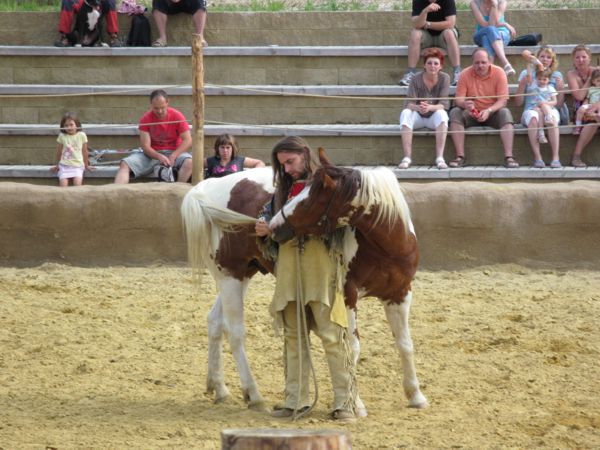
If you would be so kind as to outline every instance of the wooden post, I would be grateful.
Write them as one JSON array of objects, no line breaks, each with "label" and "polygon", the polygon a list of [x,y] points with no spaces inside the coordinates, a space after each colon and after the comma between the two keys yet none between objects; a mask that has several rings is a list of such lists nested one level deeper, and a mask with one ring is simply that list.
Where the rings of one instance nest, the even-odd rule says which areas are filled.
[{"label": "wooden post", "polygon": [[194,34],[192,44],[192,85],[193,107],[193,123],[192,146],[192,184],[194,185],[203,180],[204,142],[204,80],[203,57],[202,35]]},{"label": "wooden post", "polygon": [[309,430],[287,429],[229,429],[221,431],[221,436],[222,450],[261,450],[280,449],[284,448],[290,450],[352,450],[351,440],[349,433],[342,430]]}]

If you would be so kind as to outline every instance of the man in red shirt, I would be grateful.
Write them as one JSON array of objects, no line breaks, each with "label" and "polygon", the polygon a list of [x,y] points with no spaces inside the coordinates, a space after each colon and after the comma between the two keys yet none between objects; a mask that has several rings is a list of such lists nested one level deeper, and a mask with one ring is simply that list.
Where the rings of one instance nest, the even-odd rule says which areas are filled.
[{"label": "man in red shirt", "polygon": [[508,168],[515,168],[519,166],[513,155],[513,146],[514,130],[512,114],[506,106],[509,94],[507,77],[503,69],[490,63],[490,56],[485,48],[477,48],[472,55],[472,66],[465,69],[461,72],[456,89],[454,104],[456,105],[450,112],[450,124],[449,128],[456,153],[456,158],[449,163],[449,167],[462,167],[465,163],[464,143],[465,139],[464,127],[487,126],[500,130],[500,136],[504,150],[504,165]]},{"label": "man in red shirt", "polygon": [[155,90],[150,94],[151,109],[141,117],[139,127],[141,148],[143,152],[136,153],[122,160],[117,174],[115,178],[115,184],[125,184],[129,182],[131,172],[137,178],[152,173],[158,165],[174,169],[177,173],[177,182],[188,182],[192,173],[192,156],[189,150],[192,144],[190,129],[185,117],[181,112],[169,106],[167,93],[163,90]]}]

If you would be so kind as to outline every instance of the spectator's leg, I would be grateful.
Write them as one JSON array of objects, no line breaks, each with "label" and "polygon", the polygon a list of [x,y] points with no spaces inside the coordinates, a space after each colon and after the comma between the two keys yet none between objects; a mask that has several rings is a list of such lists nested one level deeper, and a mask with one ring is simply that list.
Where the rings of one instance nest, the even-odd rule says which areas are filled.
[{"label": "spectator's leg", "polygon": [[106,30],[109,35],[115,35],[119,33],[116,8],[116,4],[115,0],[102,0],[101,5],[104,14],[106,19]]},{"label": "spectator's leg", "polygon": [[423,32],[419,29],[412,29],[411,32],[408,45],[408,69],[415,69],[418,62],[421,48],[421,41]]},{"label": "spectator's leg", "polygon": [[160,42],[163,46],[167,44],[167,40],[166,29],[168,16],[164,13],[156,9],[154,9],[152,13],[154,18],[159,36],[155,42]]},{"label": "spectator's leg", "polygon": [[192,15],[192,21],[193,19],[196,34],[202,35],[203,45],[206,45],[206,41],[204,40],[204,36],[203,34],[205,26],[206,20],[207,15],[206,10],[200,9]]},{"label": "spectator's leg", "polygon": [[551,148],[552,157],[551,155],[551,161],[559,161],[559,129],[557,125],[558,124],[554,124],[548,128],[548,138]]},{"label": "spectator's leg", "polygon": [[540,149],[540,145],[538,139],[538,135],[539,123],[537,117],[532,117],[527,126],[529,143],[532,150],[534,161],[542,160]]},{"label": "spectator's leg", "polygon": [[178,175],[177,180],[179,182],[187,183],[190,179],[192,174],[192,158],[187,158],[183,163],[178,171]]},{"label": "spectator's leg", "polygon": [[460,52],[458,40],[455,33],[454,29],[447,29],[442,32],[442,37],[446,43],[446,49],[451,63],[454,69],[460,69]]},{"label": "spectator's leg", "polygon": [[514,131],[514,127],[512,123],[505,124],[500,130],[500,136],[502,143],[504,151],[504,157],[513,157],[513,147]]},{"label": "spectator's leg", "polygon": [[464,145],[465,140],[464,131],[464,126],[463,109],[456,107],[451,110],[450,117],[450,124],[449,128],[451,133],[452,141],[454,145],[455,151],[455,156],[465,158]]},{"label": "spectator's leg", "polygon": [[60,47],[70,46],[71,44],[67,38],[67,34],[71,33],[73,27],[74,13],[75,15],[74,6],[81,0],[62,0],[61,9],[59,17],[58,31],[60,35],[59,39],[54,43],[55,46]]},{"label": "spectator's leg", "polygon": [[443,110],[439,110],[434,113],[434,120],[437,122],[441,122],[435,127],[436,133],[436,160],[443,157],[447,137],[448,125],[448,118],[447,113]]},{"label": "spectator's leg", "polygon": [[120,164],[119,169],[116,176],[114,180],[115,184],[125,184],[129,183],[130,177],[130,169],[128,165],[123,161],[121,161]]},{"label": "spectator's leg", "polygon": [[590,143],[594,136],[600,124],[589,124],[584,126],[578,139],[576,144],[572,158],[572,162],[576,161],[580,161],[582,153],[586,146]]}]

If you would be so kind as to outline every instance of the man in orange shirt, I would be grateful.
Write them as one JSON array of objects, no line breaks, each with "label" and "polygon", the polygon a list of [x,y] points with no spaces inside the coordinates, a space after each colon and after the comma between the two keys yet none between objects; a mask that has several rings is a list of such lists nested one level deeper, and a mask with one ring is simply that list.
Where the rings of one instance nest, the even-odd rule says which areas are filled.
[{"label": "man in orange shirt", "polygon": [[514,131],[512,114],[506,106],[509,94],[507,77],[503,69],[492,64],[488,52],[482,48],[477,48],[472,55],[472,66],[467,68],[462,71],[457,85],[454,104],[456,105],[450,112],[450,123],[449,127],[456,153],[456,158],[449,163],[449,167],[462,167],[465,163],[464,143],[465,137],[464,131],[465,127],[480,126],[489,126],[500,130],[500,136],[504,150],[504,165],[508,168],[515,168],[519,166],[512,154]]}]

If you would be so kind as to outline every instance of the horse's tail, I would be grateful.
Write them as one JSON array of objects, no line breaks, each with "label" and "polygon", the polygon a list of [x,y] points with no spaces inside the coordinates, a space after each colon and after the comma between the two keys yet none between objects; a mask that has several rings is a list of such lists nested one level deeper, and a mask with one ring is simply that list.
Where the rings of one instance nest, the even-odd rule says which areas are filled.
[{"label": "horse's tail", "polygon": [[207,183],[201,183],[186,194],[182,202],[181,211],[184,229],[186,237],[189,263],[198,274],[205,266],[214,276],[218,270],[214,260],[224,233],[230,231],[234,231],[238,226],[254,223],[256,219],[236,212],[227,208],[218,205],[211,198]]}]

